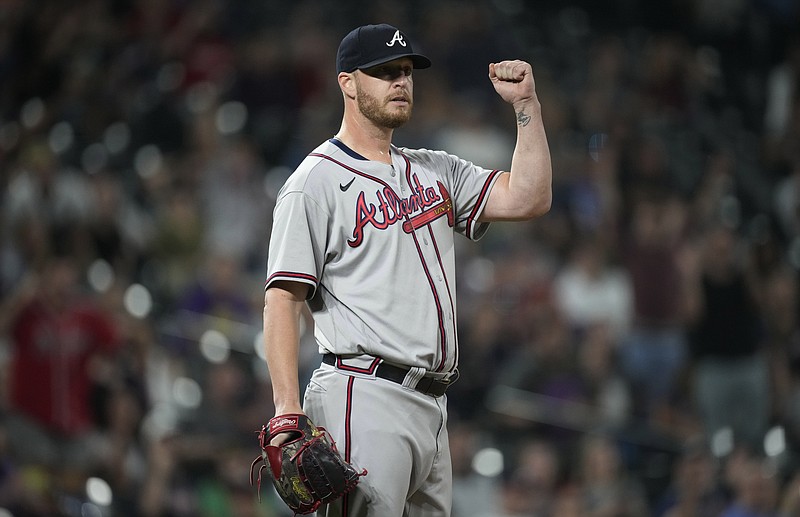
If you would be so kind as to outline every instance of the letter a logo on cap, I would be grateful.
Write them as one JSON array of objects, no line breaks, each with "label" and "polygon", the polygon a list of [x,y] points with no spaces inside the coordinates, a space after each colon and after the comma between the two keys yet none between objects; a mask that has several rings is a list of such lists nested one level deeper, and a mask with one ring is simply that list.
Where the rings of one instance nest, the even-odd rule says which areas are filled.
[{"label": "letter a logo on cap", "polygon": [[398,43],[405,48],[406,44],[399,30],[396,30],[392,38],[389,42],[385,44],[390,47],[394,46],[395,43]]}]

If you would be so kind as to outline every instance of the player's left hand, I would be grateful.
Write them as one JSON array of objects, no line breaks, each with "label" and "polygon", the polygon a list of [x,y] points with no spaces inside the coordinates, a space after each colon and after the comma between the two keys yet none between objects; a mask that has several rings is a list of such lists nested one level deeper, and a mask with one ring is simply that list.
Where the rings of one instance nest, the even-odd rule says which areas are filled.
[{"label": "player's left hand", "polygon": [[531,65],[525,61],[517,60],[508,60],[503,62],[489,64],[489,77],[495,89],[503,100],[513,105],[516,105],[530,101],[536,100],[535,85]]}]

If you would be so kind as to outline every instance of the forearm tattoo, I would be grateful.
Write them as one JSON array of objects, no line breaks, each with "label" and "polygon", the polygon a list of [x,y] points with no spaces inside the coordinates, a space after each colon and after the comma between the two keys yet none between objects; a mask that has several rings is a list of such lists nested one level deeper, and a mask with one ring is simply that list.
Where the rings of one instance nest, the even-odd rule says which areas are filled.
[{"label": "forearm tattoo", "polygon": [[527,126],[531,119],[531,116],[530,116],[526,114],[522,111],[521,111],[517,113],[516,117],[518,125],[523,126]]}]

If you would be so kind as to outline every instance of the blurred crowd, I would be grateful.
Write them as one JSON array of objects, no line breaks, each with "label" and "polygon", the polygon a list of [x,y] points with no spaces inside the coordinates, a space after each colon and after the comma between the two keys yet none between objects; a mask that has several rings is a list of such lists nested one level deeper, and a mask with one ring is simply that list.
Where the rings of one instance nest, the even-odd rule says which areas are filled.
[{"label": "blurred crowd", "polygon": [[[508,168],[514,144],[513,112],[497,98],[487,79],[487,63],[512,57],[532,62],[553,158],[555,203],[547,217],[528,223],[495,224],[480,242],[458,241],[461,378],[448,393],[455,478],[454,517],[800,517],[800,81],[800,4],[797,0],[525,1],[519,0],[422,1],[114,0],[2,0],[0,12],[0,516],[287,516],[267,481],[260,502],[247,474],[257,451],[255,433],[273,412],[260,332],[265,264],[275,195],[288,174],[311,149],[338,130],[342,102],[334,77],[334,56],[340,38],[357,24],[384,21],[402,27],[435,65],[415,75],[416,107],[411,123],[396,132],[396,144],[445,150],[490,168]],[[320,363],[307,323],[301,355],[305,377]]]}]

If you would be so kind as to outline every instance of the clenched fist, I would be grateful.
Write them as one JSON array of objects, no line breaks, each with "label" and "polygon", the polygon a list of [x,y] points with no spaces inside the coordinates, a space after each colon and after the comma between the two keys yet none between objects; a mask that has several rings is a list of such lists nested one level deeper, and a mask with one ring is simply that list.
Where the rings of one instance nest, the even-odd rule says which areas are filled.
[{"label": "clenched fist", "polygon": [[537,101],[536,96],[535,87],[531,65],[525,61],[517,60],[510,60],[497,63],[489,63],[489,77],[492,82],[495,89],[503,100],[515,106],[526,103],[530,101]]}]

